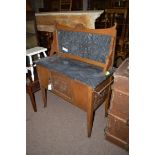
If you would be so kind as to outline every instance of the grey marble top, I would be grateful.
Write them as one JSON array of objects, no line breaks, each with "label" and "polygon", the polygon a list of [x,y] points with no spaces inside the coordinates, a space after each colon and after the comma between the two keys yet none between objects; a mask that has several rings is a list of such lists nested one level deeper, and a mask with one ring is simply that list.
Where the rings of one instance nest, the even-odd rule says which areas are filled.
[{"label": "grey marble top", "polygon": [[[109,75],[105,75],[103,68],[93,65],[79,61],[66,58],[61,57],[57,55],[55,55],[53,56],[44,58],[37,61],[36,60],[36,64],[43,66],[52,71],[54,71],[62,73],[67,76],[75,80],[77,80],[92,87],[92,88],[96,88],[96,86],[97,86],[109,77],[110,73]],[[113,71],[113,69],[111,72],[112,75]]]}]

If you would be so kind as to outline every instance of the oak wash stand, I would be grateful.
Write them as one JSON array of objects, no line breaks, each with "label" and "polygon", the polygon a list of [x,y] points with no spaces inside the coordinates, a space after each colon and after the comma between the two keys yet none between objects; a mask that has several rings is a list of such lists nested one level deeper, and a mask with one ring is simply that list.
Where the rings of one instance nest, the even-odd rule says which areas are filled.
[{"label": "oak wash stand", "polygon": [[47,90],[51,90],[51,92],[61,97],[67,101],[78,107],[83,110],[87,113],[87,130],[88,136],[90,138],[93,124],[93,119],[95,110],[105,101],[105,113],[107,114],[109,104],[110,94],[111,88],[110,87],[113,80],[113,75],[112,77],[113,69],[113,63],[115,46],[116,38],[116,25],[110,28],[106,29],[91,29],[75,28],[71,28],[64,26],[60,25],[56,25],[56,29],[53,35],[53,42],[49,57],[41,59],[36,62],[39,80],[43,99],[45,108],[47,105]]}]

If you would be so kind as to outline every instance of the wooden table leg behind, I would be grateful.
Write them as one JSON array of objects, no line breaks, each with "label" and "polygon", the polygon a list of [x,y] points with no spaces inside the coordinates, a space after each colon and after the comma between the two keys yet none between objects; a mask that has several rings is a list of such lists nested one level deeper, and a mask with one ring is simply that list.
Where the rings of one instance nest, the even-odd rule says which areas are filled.
[{"label": "wooden table leg behind", "polygon": [[108,91],[107,89],[108,92],[107,97],[105,101],[105,107],[104,105],[105,111],[105,117],[109,116],[108,115],[108,110],[110,106],[111,90],[111,85],[112,83],[111,82],[113,82],[113,78],[111,77],[110,76],[110,83],[111,83],[108,87]]},{"label": "wooden table leg behind", "polygon": [[37,112],[37,106],[36,105],[34,93],[30,92],[27,94],[29,94],[31,101],[34,112]]},{"label": "wooden table leg behind", "polygon": [[44,103],[44,107],[47,107],[47,92],[46,87],[45,89],[42,85],[41,88],[42,98]]},{"label": "wooden table leg behind", "polygon": [[110,104],[110,98],[111,94],[110,96],[111,92],[111,87],[109,86],[108,88],[108,92],[107,97],[105,101],[105,108],[104,106],[105,110],[105,117],[109,116],[108,115],[108,111]]}]

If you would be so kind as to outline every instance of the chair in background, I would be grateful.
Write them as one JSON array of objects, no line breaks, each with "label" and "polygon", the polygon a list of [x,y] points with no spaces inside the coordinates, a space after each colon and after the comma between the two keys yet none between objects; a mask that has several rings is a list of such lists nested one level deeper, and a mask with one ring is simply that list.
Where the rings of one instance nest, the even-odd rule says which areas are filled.
[{"label": "chair in background", "polygon": [[43,57],[45,57],[47,56],[45,52],[47,49],[48,48],[40,47],[38,45],[38,40],[36,28],[36,24],[35,19],[34,12],[32,9],[31,4],[28,0],[27,2],[26,13],[26,49],[26,92],[29,94],[31,101],[33,109],[36,113],[37,109],[37,105],[36,107],[35,97],[34,93],[40,89],[39,81],[38,78],[36,70],[34,61]]},{"label": "chair in background", "polygon": [[60,0],[60,11],[71,11],[72,7],[72,0]]},{"label": "chair in background", "polygon": [[121,8],[125,7],[123,8],[128,8],[129,6],[129,0],[111,0],[110,4],[110,8],[123,7]]},{"label": "chair in background", "polygon": [[128,36],[129,32],[128,23],[128,9],[126,8],[114,8],[110,9],[105,9],[104,13],[101,19],[100,24],[101,24],[100,27],[105,28],[106,28],[110,27],[114,25],[114,23],[117,23],[117,35],[116,46],[115,63],[119,57],[120,58],[121,58],[123,62],[123,60],[128,57],[128,50],[129,40]]},{"label": "chair in background", "polygon": [[32,81],[34,81],[34,68],[36,65],[33,61],[33,57],[36,56],[37,56],[38,59],[40,59],[42,53],[44,57],[47,57],[46,53],[44,52],[47,51],[47,48],[37,46],[26,50],[26,55],[29,59],[29,67],[26,67],[27,71],[30,70],[31,74]]},{"label": "chair in background", "polygon": [[28,73],[26,75],[26,92],[29,94],[31,101],[34,112],[37,112],[37,108],[35,98],[35,94],[34,93],[40,90],[40,87],[38,78],[37,73],[35,68],[34,74],[35,76],[34,75],[34,80],[33,82],[31,78],[31,74],[28,70]]}]

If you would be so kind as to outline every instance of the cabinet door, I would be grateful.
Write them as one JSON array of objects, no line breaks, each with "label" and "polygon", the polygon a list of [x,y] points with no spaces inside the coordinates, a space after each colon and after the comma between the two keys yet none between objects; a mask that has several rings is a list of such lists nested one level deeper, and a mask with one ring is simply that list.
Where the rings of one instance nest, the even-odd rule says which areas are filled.
[{"label": "cabinet door", "polygon": [[53,89],[54,92],[65,99],[66,99],[70,101],[71,101],[72,96],[71,93],[71,87],[70,85],[71,79],[70,79],[62,74],[57,73],[55,72],[51,72],[51,82]]}]

